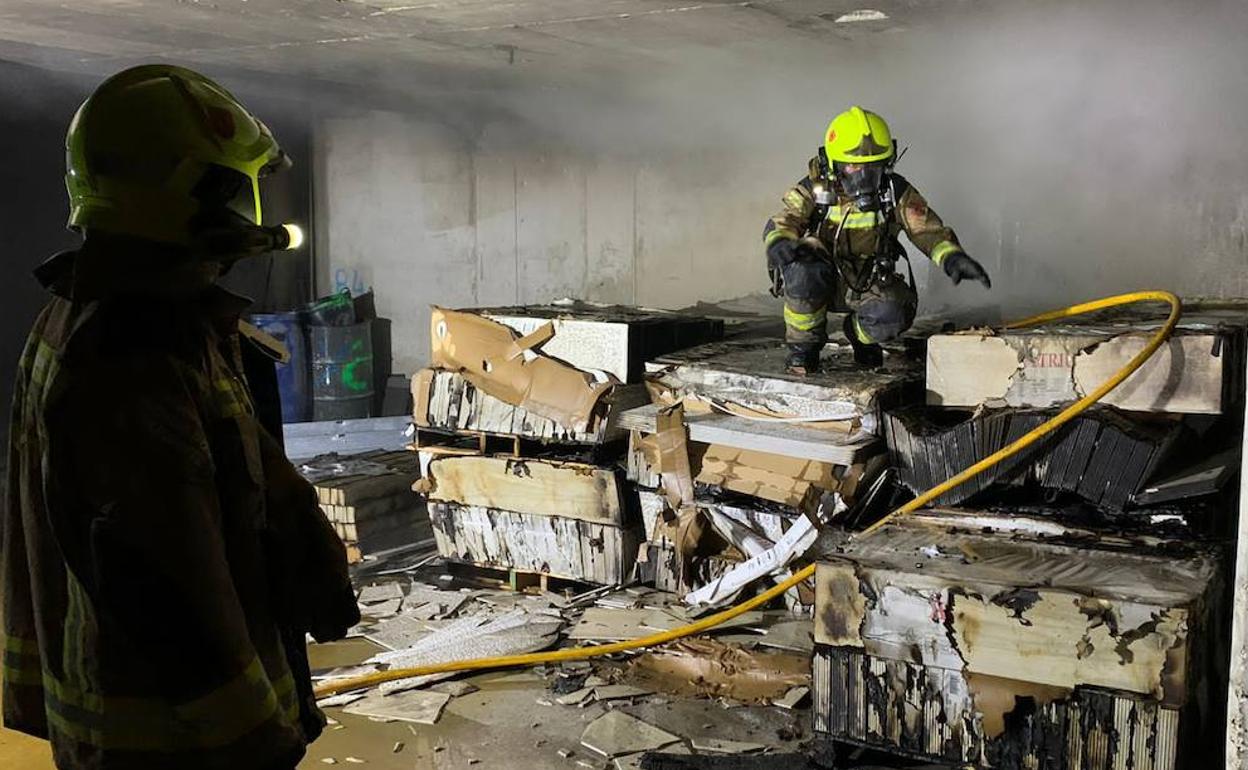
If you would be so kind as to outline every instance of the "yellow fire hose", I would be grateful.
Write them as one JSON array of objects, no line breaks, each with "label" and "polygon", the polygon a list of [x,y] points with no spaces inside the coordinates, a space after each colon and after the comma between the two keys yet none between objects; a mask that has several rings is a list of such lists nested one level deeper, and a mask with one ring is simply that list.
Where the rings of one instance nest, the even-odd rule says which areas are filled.
[{"label": "yellow fire hose", "polygon": [[[1174,294],[1164,291],[1142,291],[1113,296],[1041,314],[1008,324],[1007,329],[1028,327],[1113,307],[1144,302],[1165,302],[1171,307],[1167,319],[1138,354],[1099,387],[1017,440],[908,502],[853,537],[862,538],[871,535],[896,517],[910,513],[1053,432],[1104,397],[1144,364],[1170,336],[1181,315],[1181,303]],[[523,666],[591,658],[658,645],[700,633],[770,601],[813,575],[816,566],[810,565],[752,598],[688,625],[628,641],[534,653],[459,661],[408,668],[393,669],[321,684],[314,690],[317,697],[377,685],[388,681],[442,673]]]}]

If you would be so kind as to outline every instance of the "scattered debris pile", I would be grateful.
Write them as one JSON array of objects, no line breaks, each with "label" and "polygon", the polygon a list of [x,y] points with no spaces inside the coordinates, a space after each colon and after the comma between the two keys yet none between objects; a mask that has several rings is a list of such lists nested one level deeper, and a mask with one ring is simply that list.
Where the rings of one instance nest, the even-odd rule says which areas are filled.
[{"label": "scattered debris pile", "polygon": [[[824,374],[800,379],[783,374],[783,349],[772,339],[745,339],[710,344],[664,356],[648,364],[647,383],[654,403],[627,411],[620,423],[631,431],[628,461],[628,478],[637,486],[647,539],[642,574],[663,589],[687,594],[686,602],[704,607],[726,604],[760,578],[784,579],[813,543],[819,527],[832,521],[863,500],[888,461],[876,433],[881,406],[916,396],[921,369],[913,359],[896,355],[882,371],[865,372],[855,367],[847,346],[828,345]],[[814,603],[811,590],[792,590],[787,598],[791,609],[808,608]]]},{"label": "scattered debris pile", "polygon": [[[535,745],[548,751],[549,764],[582,762],[586,767],[638,767],[644,753],[658,748],[669,754],[721,756],[792,750],[806,731],[811,639],[808,619],[797,624],[786,610],[753,611],[713,630],[714,636],[667,645],[635,656],[545,665],[522,672],[526,678],[508,682],[508,692],[527,691],[535,728],[543,721],[570,726],[564,742],[546,747],[540,738]],[[359,655],[361,662],[314,672],[315,680],[327,682],[387,669],[633,638],[689,623],[691,613],[678,596],[643,586],[596,588],[578,595],[531,594],[488,585],[481,575],[452,576],[440,564],[406,568],[363,587],[358,596],[363,620],[351,635],[370,650]],[[479,689],[460,674],[450,673],[397,680],[320,699],[320,705],[375,721],[423,725],[437,724],[446,710]],[[681,698],[682,709],[671,712],[672,698]],[[488,688],[488,676],[473,681]]]}]

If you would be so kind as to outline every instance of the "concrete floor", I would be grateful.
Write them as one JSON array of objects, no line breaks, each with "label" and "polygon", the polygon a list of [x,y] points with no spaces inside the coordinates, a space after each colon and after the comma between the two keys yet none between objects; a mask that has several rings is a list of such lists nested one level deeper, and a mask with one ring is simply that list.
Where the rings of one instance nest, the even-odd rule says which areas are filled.
[{"label": "concrete floor", "polygon": [[[378,722],[330,708],[325,713],[336,722],[310,748],[299,769],[325,768],[328,764],[354,766],[347,758],[363,759],[366,767],[387,770],[482,768],[523,768],[527,770],[572,770],[613,767],[608,761],[579,745],[583,727],[606,711],[606,705],[597,702],[586,707],[538,704],[538,699],[550,700],[545,679],[527,669],[480,674],[462,679],[480,688],[477,692],[451,699],[436,725]],[[799,739],[808,737],[809,711],[787,712],[771,707],[742,706],[726,708],[710,700],[680,700],[657,696],[621,709],[667,731],[688,737],[701,736],[763,743],[794,750]],[[54,770],[48,743],[0,728],[0,767],[27,770]],[[313,645],[310,650],[314,667],[345,665],[362,660],[377,648],[361,639],[326,645]]]},{"label": "concrete floor", "polygon": [[[580,745],[580,736],[586,725],[608,710],[603,702],[585,706],[542,705],[554,697],[547,689],[547,680],[530,670],[513,670],[462,677],[481,690],[451,699],[436,725],[376,722],[331,708],[325,713],[337,722],[311,748],[299,768],[324,768],[327,758],[346,765],[348,756],[364,760],[369,768],[394,769],[522,768],[534,770],[567,770],[615,767],[610,762]],[[752,706],[723,707],[716,701],[675,699],[661,696],[641,697],[636,704],[617,707],[660,728],[685,737],[708,737],[760,743],[795,751],[800,740],[809,736],[809,711],[787,712],[774,707]],[[352,642],[312,647],[313,667],[346,663],[362,658],[366,643]],[[404,744],[398,752],[393,751],[397,743]]]},{"label": "concrete floor", "polygon": [[0,727],[0,767],[27,770],[54,770],[49,743]]}]

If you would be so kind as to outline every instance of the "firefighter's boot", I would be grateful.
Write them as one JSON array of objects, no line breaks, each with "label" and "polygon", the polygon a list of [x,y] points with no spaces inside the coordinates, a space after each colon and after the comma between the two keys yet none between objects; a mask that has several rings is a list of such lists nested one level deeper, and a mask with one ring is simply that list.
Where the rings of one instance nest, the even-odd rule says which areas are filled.
[{"label": "firefighter's boot", "polygon": [[823,347],[823,342],[791,342],[787,344],[788,352],[786,362],[786,371],[797,376],[805,376],[818,373],[820,366],[819,355]]},{"label": "firefighter's boot", "polygon": [[862,368],[880,368],[883,364],[883,352],[881,346],[877,343],[868,342],[863,340],[855,320],[855,314],[851,313],[844,317],[843,330],[852,347],[855,362]]}]

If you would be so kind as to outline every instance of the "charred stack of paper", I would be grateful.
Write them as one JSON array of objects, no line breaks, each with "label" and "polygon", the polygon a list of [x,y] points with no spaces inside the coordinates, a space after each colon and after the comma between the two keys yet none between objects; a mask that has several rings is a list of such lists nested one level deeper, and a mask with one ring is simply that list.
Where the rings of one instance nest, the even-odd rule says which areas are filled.
[{"label": "charred stack of paper", "polygon": [[[976,508],[934,509],[894,520],[870,538],[828,535],[820,544],[816,591],[815,728],[836,739],[935,760],[997,768],[1085,769],[1198,767],[1209,741],[1201,741],[1202,713],[1217,696],[1219,629],[1224,622],[1221,551],[1206,535],[1224,531],[1236,518],[1220,490],[1238,461],[1245,346],[1245,310],[1189,307],[1176,335],[1143,368],[1095,408],[1024,452],[937,501],[943,505],[974,503]],[[899,481],[915,493],[924,491],[1019,437],[1104,381],[1139,352],[1158,323],[1121,317],[1087,323],[1000,333],[976,332],[932,336],[927,349],[927,404],[887,409],[883,429]]]},{"label": "charred stack of paper", "polygon": [[[1098,770],[1175,767],[1179,756],[1200,757],[1201,712],[1218,696],[1209,669],[1218,662],[1216,640],[1221,626],[1218,560],[1212,550],[1143,536],[1119,536],[1027,517],[968,515],[944,511],[922,513],[886,526],[875,537],[838,543],[839,555],[817,564],[814,677],[815,730],[845,741],[953,763],[1014,770],[1025,768]],[[1184,767],[1214,766],[1197,761]]]},{"label": "charred stack of paper", "polygon": [[461,311],[434,308],[431,325],[433,365],[413,377],[416,437],[423,478],[419,490],[426,494],[440,554],[470,564],[602,584],[620,583],[631,575],[641,533],[637,502],[617,470],[627,434],[618,424],[622,411],[649,401],[641,376],[646,358],[722,336],[722,322],[672,313],[571,303],[565,305]]},{"label": "charred stack of paper", "polygon": [[[827,346],[823,373],[803,379],[784,374],[784,348],[773,338],[745,339],[707,345],[657,358],[648,365],[648,383],[654,403],[625,413],[620,425],[630,429],[629,477],[638,487],[648,541],[642,556],[643,573],[663,589],[687,594],[686,602],[702,605],[724,604],[752,582],[769,575],[780,579],[813,542],[821,526],[840,516],[863,497],[886,463],[882,444],[874,435],[881,407],[903,397],[919,383],[921,362],[891,355],[886,369],[868,373],[854,366],[847,347]],[[812,592],[795,590],[788,599],[791,607],[812,605]]]},{"label": "charred stack of paper", "polygon": [[299,470],[313,483],[322,509],[347,547],[349,562],[356,563],[365,555],[394,547],[414,545],[431,538],[432,534],[423,502],[411,489],[419,477],[416,459],[409,451],[371,452],[345,457],[327,455],[305,462]]}]

